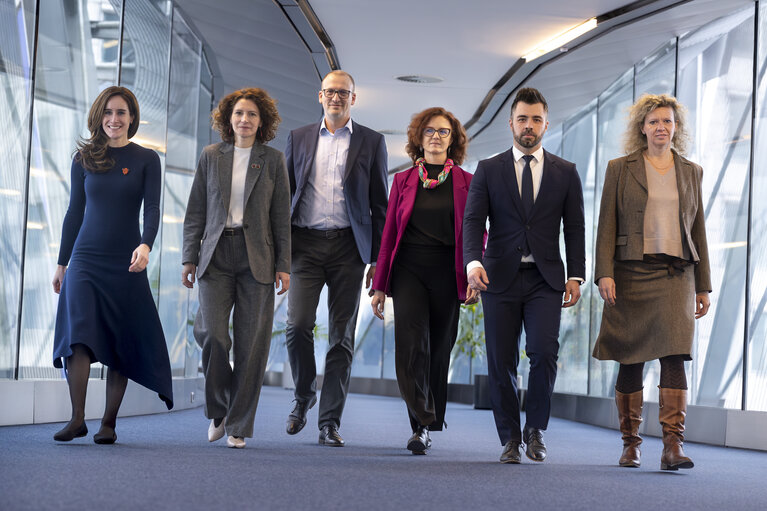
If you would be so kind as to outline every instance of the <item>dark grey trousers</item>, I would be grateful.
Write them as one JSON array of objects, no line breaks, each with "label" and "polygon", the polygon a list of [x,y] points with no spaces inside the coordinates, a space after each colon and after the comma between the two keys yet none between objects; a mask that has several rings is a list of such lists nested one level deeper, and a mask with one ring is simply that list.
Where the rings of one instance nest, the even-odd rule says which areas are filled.
[{"label": "dark grey trousers", "polygon": [[[221,237],[205,275],[199,281],[199,307],[194,325],[194,336],[202,350],[202,361],[205,380],[205,414],[209,419],[227,416],[226,431],[229,436],[252,437],[254,420],[270,347],[274,306],[274,290],[272,285],[259,283],[253,277],[249,266],[244,236]],[[229,333],[229,322],[232,309],[233,313],[233,343]],[[232,367],[229,354],[233,346],[234,362]]]},{"label": "dark grey trousers", "polygon": [[316,396],[316,371],[313,330],[316,322],[316,311],[323,286],[328,285],[328,331],[329,349],[326,356],[324,376],[319,409],[319,428],[329,424],[339,427],[349,385],[354,348],[354,336],[365,264],[360,257],[351,229],[343,231],[340,236],[328,239],[308,230],[294,228],[292,238],[291,286],[288,296],[288,315],[286,329],[286,343],[291,368],[296,388],[295,399],[304,403]]}]

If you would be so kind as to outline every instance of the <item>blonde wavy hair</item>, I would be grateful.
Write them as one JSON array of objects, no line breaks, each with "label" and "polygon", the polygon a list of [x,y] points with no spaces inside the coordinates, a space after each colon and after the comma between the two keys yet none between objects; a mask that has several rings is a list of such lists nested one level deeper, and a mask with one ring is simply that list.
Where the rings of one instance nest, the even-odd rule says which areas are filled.
[{"label": "blonde wavy hair", "polygon": [[675,124],[675,132],[671,142],[673,148],[682,155],[686,154],[690,140],[686,119],[686,109],[675,97],[664,94],[659,95],[643,94],[629,110],[628,126],[624,136],[624,141],[623,145],[625,153],[629,154],[639,150],[643,150],[648,147],[647,138],[641,131],[647,115],[657,108],[668,107],[674,112]]}]

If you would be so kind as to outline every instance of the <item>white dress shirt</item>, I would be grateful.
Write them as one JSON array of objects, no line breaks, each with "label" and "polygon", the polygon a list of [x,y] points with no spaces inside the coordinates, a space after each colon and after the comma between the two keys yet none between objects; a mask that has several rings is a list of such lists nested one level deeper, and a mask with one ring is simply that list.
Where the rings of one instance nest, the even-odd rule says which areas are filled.
[{"label": "white dress shirt", "polygon": [[350,226],[343,189],[343,181],[353,128],[351,117],[346,124],[332,133],[327,129],[325,119],[320,125],[318,140],[313,166],[305,187],[294,224],[301,227],[323,230],[328,230],[345,228]]},{"label": "white dress shirt", "polygon": [[249,161],[252,147],[242,148],[234,146],[231,189],[229,209],[226,224],[226,228],[237,228],[242,226],[244,206],[245,184]]}]

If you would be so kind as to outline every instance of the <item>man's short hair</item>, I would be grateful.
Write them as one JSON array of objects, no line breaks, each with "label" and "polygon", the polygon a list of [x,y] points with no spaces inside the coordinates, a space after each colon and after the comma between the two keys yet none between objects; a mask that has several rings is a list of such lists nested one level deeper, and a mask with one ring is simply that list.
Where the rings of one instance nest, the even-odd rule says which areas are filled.
[{"label": "man's short hair", "polygon": [[511,113],[512,117],[516,105],[520,102],[533,105],[538,103],[542,104],[546,113],[548,113],[548,105],[542,94],[536,88],[523,88],[518,91],[516,96],[511,105]]},{"label": "man's short hair", "polygon": [[331,75],[342,76],[349,79],[352,85],[352,91],[353,93],[356,86],[355,82],[352,76],[348,72],[341,70],[333,70],[326,74],[323,78],[322,83]]}]

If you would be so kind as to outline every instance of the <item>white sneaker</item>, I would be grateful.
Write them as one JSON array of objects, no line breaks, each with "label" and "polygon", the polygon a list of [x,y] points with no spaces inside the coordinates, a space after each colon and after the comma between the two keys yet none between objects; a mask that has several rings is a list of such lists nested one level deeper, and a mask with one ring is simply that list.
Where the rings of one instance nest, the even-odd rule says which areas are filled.
[{"label": "white sneaker", "polygon": [[216,419],[211,419],[208,431],[208,438],[209,442],[214,442],[222,438],[225,433],[225,428],[226,418],[225,416],[217,428],[214,424]]},{"label": "white sneaker", "polygon": [[229,436],[227,440],[227,446],[231,448],[236,448],[241,449],[245,447],[246,445],[245,439],[241,437]]}]

